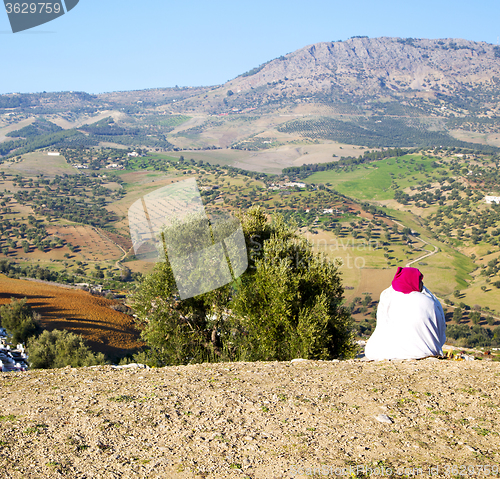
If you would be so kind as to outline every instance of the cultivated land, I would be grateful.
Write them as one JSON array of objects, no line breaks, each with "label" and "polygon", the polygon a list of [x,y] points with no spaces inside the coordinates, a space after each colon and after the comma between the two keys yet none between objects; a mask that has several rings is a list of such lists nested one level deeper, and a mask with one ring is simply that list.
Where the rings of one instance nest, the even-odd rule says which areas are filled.
[{"label": "cultivated land", "polygon": [[0,274],[0,305],[9,304],[12,298],[21,299],[26,297],[29,303],[42,318],[41,323],[43,327],[49,330],[64,329],[83,336],[93,351],[103,352],[111,359],[119,358],[136,352],[142,345],[140,341],[138,331],[134,328],[133,317],[112,309],[118,302],[93,295],[84,291],[42,282],[12,279]]},{"label": "cultivated land", "polygon": [[[162,89],[92,95],[82,92],[0,95],[0,255],[2,270],[13,277],[27,275],[70,283],[99,283],[110,295],[132,289],[140,274],[151,270],[151,264],[137,261],[131,249],[127,215],[129,206],[141,196],[177,180],[195,176],[207,209],[236,212],[259,204],[268,212],[278,212],[295,221],[304,234],[309,234],[317,249],[340,261],[347,299],[357,321],[371,321],[379,294],[397,266],[412,264],[424,271],[426,284],[446,302],[449,317],[460,307],[463,316],[454,320],[457,326],[473,324],[489,330],[496,326],[500,315],[498,288],[500,284],[500,219],[497,205],[484,204],[484,195],[500,195],[498,179],[500,46],[458,39],[440,40],[354,37],[342,42],[324,42],[309,46],[262,64],[225,84],[211,87]],[[47,156],[48,151],[59,151],[61,156]],[[342,245],[335,251],[330,247],[336,242]],[[307,186],[286,185],[294,181]]]},{"label": "cultivated land", "polygon": [[[447,303],[448,320],[458,305],[464,311],[458,325],[473,325],[470,307],[480,309],[479,327],[491,329],[498,325],[500,307],[497,290],[499,252],[497,235],[500,225],[495,206],[484,204],[484,195],[498,191],[494,173],[497,157],[478,153],[469,154],[447,149],[425,150],[391,155],[377,150],[364,150],[360,156],[299,168],[287,167],[285,175],[276,176],[240,170],[220,160],[220,150],[212,150],[212,164],[194,155],[144,153],[130,157],[122,150],[89,148],[85,149],[63,149],[60,157],[47,157],[45,152],[26,154],[0,167],[0,181],[4,183],[3,212],[4,229],[1,250],[5,259],[25,268],[35,265],[56,276],[58,282],[102,284],[106,290],[131,290],[138,275],[150,272],[154,264],[136,260],[129,237],[128,209],[133,202],[158,188],[195,176],[207,211],[225,210],[235,213],[257,204],[270,213],[279,212],[295,222],[316,249],[338,263],[344,286],[346,301],[358,323],[372,327],[377,301],[381,291],[388,286],[397,266],[413,265],[423,270],[426,285]],[[47,160],[51,168],[43,176],[35,170],[36,158]],[[29,274],[41,279],[51,275],[38,270]],[[57,202],[68,194],[68,204]]]},{"label": "cultivated land", "polygon": [[5,478],[74,477],[201,478],[207,479],[232,478],[263,479],[325,477],[373,477],[378,466],[378,477],[398,478],[427,477],[496,477],[500,466],[498,421],[500,364],[486,361],[451,361],[429,359],[417,361],[365,362],[357,360],[330,362],[205,364],[144,370],[140,369],[113,370],[110,366],[52,371],[33,371],[0,375],[0,387],[4,393],[0,398],[0,467]]}]

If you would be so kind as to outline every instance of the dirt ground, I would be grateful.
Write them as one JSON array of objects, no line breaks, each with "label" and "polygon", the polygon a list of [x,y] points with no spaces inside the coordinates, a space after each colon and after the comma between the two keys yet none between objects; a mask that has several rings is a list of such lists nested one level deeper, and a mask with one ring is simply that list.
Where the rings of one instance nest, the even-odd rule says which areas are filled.
[{"label": "dirt ground", "polygon": [[207,364],[156,369],[113,369],[109,366],[0,374],[0,467],[5,478],[229,478],[266,479],[341,477],[375,477],[408,478],[497,476],[500,460],[498,416],[500,363],[481,361],[445,361],[432,358],[424,360],[369,362],[358,360],[325,362],[321,361]]},{"label": "dirt ground", "polygon": [[[109,235],[101,232],[96,228],[86,225],[59,226],[47,227],[48,234],[54,235],[79,248],[79,252],[71,255],[81,258],[85,260],[96,261],[102,261],[117,260],[123,256],[123,251],[115,245],[114,240],[110,239]],[[66,247],[63,252],[69,251]]]},{"label": "dirt ground", "polygon": [[29,303],[42,317],[42,324],[47,330],[64,329],[83,336],[93,351],[106,353],[111,357],[132,353],[141,346],[137,332],[134,327],[131,317],[110,308],[115,302],[80,290],[60,287],[50,284],[32,281],[12,279],[0,274],[0,304],[10,303],[12,297],[19,299],[26,297]]}]

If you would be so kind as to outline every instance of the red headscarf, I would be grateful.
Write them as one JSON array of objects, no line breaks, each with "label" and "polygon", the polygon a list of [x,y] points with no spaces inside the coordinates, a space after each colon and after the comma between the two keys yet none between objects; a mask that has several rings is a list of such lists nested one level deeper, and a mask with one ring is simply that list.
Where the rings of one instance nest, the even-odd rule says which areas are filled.
[{"label": "red headscarf", "polygon": [[405,294],[408,294],[414,291],[420,291],[420,283],[423,278],[423,274],[416,268],[409,267],[401,268],[403,267],[398,267],[396,274],[392,282],[392,286],[395,291],[401,292]]}]

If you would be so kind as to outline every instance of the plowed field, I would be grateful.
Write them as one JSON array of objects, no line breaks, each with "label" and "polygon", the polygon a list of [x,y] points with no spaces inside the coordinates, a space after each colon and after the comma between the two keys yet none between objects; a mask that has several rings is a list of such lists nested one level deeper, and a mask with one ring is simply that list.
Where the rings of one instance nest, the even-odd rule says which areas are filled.
[{"label": "plowed field", "polygon": [[12,279],[0,274],[0,304],[9,303],[12,297],[20,299],[26,297],[29,303],[42,317],[42,326],[50,330],[57,329],[64,329],[82,335],[87,341],[93,351],[106,353],[111,357],[130,353],[141,346],[138,333],[135,329],[131,317],[110,308],[115,302],[81,290],[66,288],[40,282]]}]

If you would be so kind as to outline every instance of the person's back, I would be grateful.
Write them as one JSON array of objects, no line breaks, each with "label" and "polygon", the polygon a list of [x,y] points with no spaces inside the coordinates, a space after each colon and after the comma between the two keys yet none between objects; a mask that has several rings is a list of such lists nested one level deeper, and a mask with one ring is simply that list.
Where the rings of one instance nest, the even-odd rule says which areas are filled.
[{"label": "person's back", "polygon": [[445,332],[446,325],[443,310],[438,300],[422,283],[423,276],[417,268],[399,268],[391,286],[382,292],[377,312],[377,324],[374,332],[367,342],[365,350],[365,358],[374,360],[391,359],[417,359],[442,354],[442,347],[446,339]]}]

